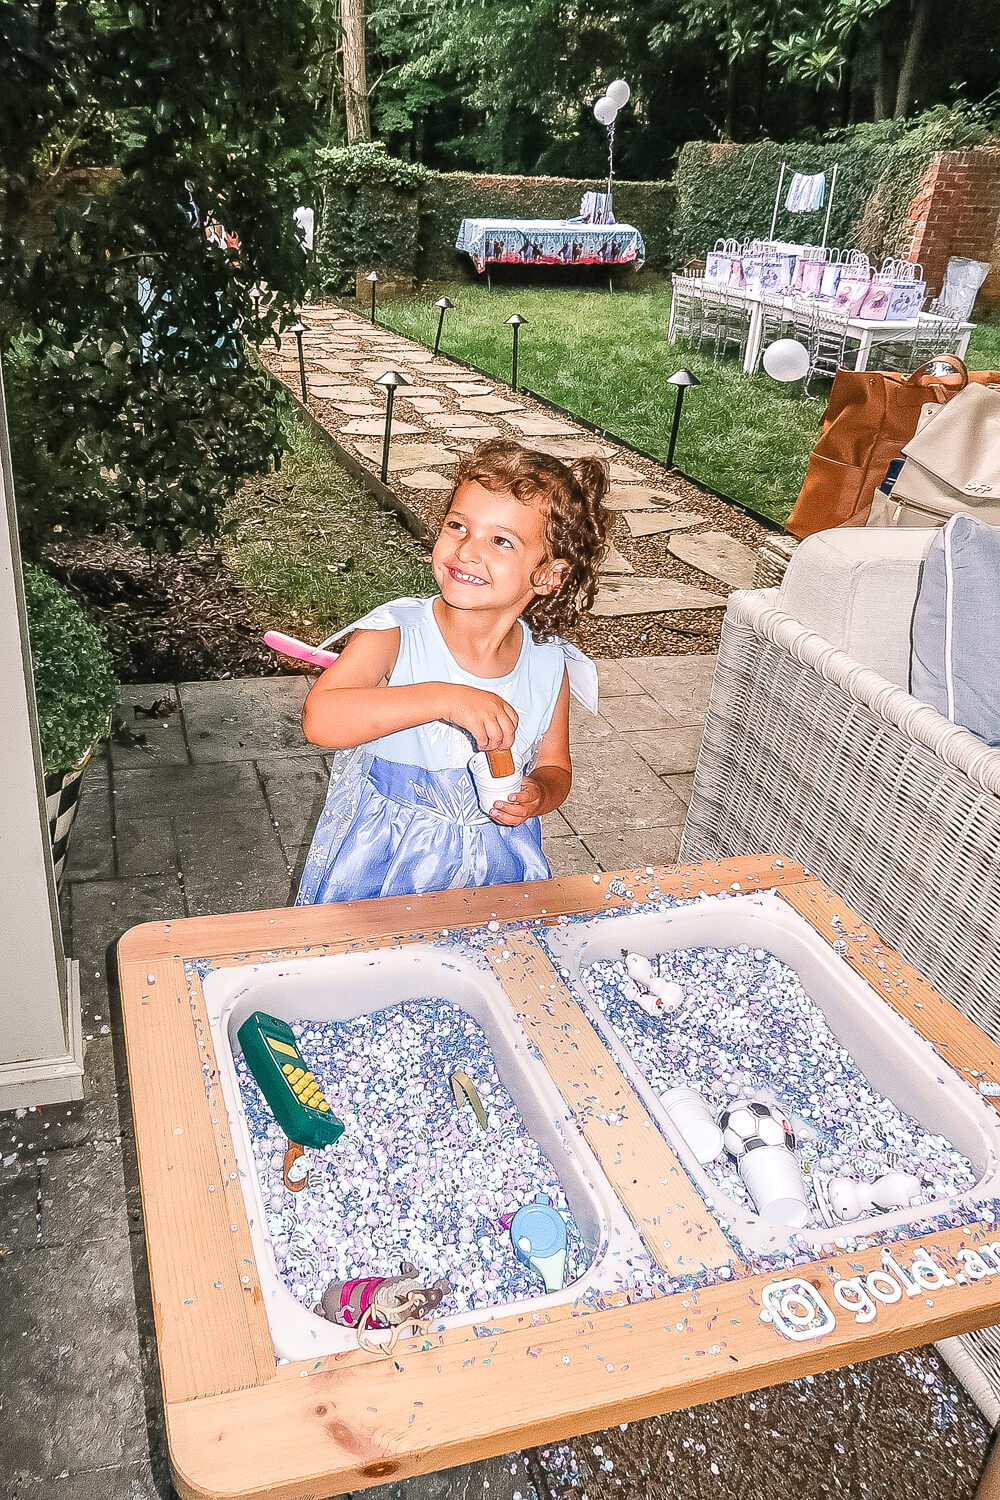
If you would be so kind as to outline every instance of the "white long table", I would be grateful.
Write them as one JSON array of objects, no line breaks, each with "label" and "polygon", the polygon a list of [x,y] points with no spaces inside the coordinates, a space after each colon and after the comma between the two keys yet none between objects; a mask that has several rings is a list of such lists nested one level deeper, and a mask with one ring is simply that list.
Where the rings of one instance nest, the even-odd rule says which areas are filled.
[{"label": "white long table", "polygon": [[[930,321],[948,325],[948,320],[925,314],[906,320],[874,320],[840,314],[832,305],[824,310],[824,315],[843,323],[848,337],[857,340],[858,347],[853,368],[858,371],[866,370],[873,344],[900,341],[916,337],[919,329]],[[763,329],[763,301],[761,296],[748,292],[743,293],[749,313],[749,330],[743,366],[745,372],[754,373],[760,360]],[[689,285],[705,299],[719,296],[725,289],[702,278],[691,278]],[[954,353],[964,358],[975,325],[969,321],[959,324],[960,334]],[[785,313],[790,320],[797,309],[806,309],[811,305],[801,297],[788,296],[781,299]],[[673,340],[674,312],[672,303],[667,342]]]}]

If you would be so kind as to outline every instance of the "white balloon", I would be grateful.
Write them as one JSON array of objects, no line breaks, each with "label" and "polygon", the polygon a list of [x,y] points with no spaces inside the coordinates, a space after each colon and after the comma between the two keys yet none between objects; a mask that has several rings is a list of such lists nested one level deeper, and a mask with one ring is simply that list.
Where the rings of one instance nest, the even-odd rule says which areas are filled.
[{"label": "white balloon", "polygon": [[618,110],[617,105],[608,96],[604,96],[594,105],[594,115],[599,123],[609,127],[615,120]]},{"label": "white balloon", "polygon": [[623,108],[629,101],[631,94],[630,87],[626,81],[619,79],[611,83],[606,90],[606,97],[612,100],[618,109]]},{"label": "white balloon", "polygon": [[790,382],[803,378],[808,372],[810,363],[808,349],[799,341],[791,339],[782,339],[773,343],[765,350],[763,358],[763,369],[774,379],[781,382]]}]

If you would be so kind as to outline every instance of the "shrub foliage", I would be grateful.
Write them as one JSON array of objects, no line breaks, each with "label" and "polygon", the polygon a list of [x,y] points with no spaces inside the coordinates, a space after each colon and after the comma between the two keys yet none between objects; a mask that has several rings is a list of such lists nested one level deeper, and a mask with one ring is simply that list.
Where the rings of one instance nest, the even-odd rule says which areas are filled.
[{"label": "shrub foliage", "polygon": [[116,684],[109,652],[102,633],[90,622],[68,589],[39,567],[29,563],[24,565],[24,582],[43,763],[46,773],[71,770],[91,748],[105,737],[116,697]]},{"label": "shrub foliage", "polygon": [[[10,378],[15,475],[26,544],[36,548],[52,527],[96,526],[122,519],[150,546],[163,551],[217,527],[221,507],[241,477],[266,467],[280,440],[275,404],[242,344],[269,337],[271,318],[288,321],[303,281],[304,259],[292,228],[298,157],[310,124],[299,71],[311,36],[309,0],[199,0],[53,0],[43,5],[7,6],[0,23],[0,345]],[[210,244],[203,225],[214,216],[239,243]],[[258,284],[267,284],[272,302],[254,297]]]}]

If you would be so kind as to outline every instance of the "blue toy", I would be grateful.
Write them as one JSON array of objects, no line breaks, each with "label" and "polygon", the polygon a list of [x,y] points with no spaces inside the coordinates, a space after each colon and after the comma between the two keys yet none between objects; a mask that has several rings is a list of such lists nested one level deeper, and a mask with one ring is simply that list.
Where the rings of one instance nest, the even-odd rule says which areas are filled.
[{"label": "blue toy", "polygon": [[562,1216],[552,1205],[546,1195],[539,1193],[532,1202],[517,1211],[511,1223],[510,1234],[515,1254],[522,1263],[529,1266],[542,1276],[547,1292],[560,1291],[565,1285],[568,1242],[566,1225]]}]

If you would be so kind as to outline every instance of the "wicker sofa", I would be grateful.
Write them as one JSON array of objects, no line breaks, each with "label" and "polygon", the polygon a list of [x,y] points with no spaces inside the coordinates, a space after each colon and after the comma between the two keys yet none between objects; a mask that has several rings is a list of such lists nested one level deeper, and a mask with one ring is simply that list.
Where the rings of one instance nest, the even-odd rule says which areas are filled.
[{"label": "wicker sofa", "polygon": [[[808,538],[795,552],[780,588],[731,594],[680,856],[689,860],[766,852],[787,853],[815,871],[996,1042],[1000,1043],[1000,753],[911,697],[906,688],[910,626],[922,559],[934,533],[853,530]],[[1000,1328],[943,1343],[941,1349],[992,1421],[1000,1417]]]}]

